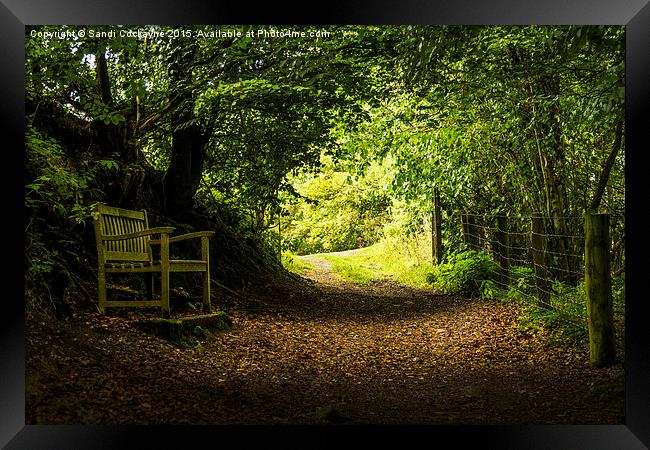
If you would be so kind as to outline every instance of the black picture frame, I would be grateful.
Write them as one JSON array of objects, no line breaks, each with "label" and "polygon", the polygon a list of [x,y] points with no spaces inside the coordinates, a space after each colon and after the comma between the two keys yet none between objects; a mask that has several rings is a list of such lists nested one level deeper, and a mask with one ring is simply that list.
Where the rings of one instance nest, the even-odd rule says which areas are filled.
[{"label": "black picture frame", "polygon": [[[193,0],[182,1],[70,0],[51,2],[40,0],[2,0],[0,4],[1,90],[4,159],[11,164],[4,168],[2,177],[5,209],[8,213],[23,212],[24,86],[24,34],[26,25],[53,24],[233,24],[256,23],[279,24],[502,24],[506,25],[529,24],[601,24],[626,26],[626,224],[628,264],[626,268],[626,416],[624,425],[508,426],[370,427],[305,428],[293,427],[125,427],[25,425],[24,300],[23,266],[24,250],[21,241],[14,238],[16,248],[4,255],[9,262],[5,270],[4,296],[0,296],[1,311],[0,382],[0,444],[9,449],[85,449],[142,447],[147,448],[194,448],[193,443],[203,441],[216,445],[241,445],[260,438],[262,446],[291,443],[309,448],[325,444],[338,445],[351,434],[380,443],[407,448],[412,445],[432,446],[441,443],[443,448],[454,448],[472,444],[482,448],[575,449],[641,449],[650,447],[650,345],[644,322],[648,316],[648,302],[644,294],[642,261],[646,254],[641,231],[644,226],[644,153],[647,147],[648,109],[650,98],[650,6],[646,0],[580,0],[569,3],[564,0],[501,0],[486,2],[456,0],[452,2],[417,0],[343,3],[327,2],[310,10],[268,2],[263,6],[231,1],[200,2]],[[5,236],[24,236],[22,215],[7,214]]]}]

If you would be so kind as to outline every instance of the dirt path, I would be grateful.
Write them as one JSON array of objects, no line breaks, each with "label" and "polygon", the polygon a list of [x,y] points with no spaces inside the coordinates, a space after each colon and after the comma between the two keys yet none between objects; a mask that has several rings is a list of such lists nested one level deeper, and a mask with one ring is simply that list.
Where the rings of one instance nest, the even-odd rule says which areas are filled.
[{"label": "dirt path", "polygon": [[332,270],[332,263],[324,258],[313,255],[297,256],[300,261],[310,264],[311,268],[305,269],[305,277],[320,284],[332,286],[337,286],[344,282],[342,278]]},{"label": "dirt path", "polygon": [[600,370],[589,368],[586,352],[546,346],[543,334],[526,335],[517,331],[517,307],[494,301],[474,300],[381,282],[364,287],[345,284],[333,274],[327,264],[315,261],[315,269],[307,275],[318,282],[305,282],[302,288],[286,285],[269,285],[268,297],[227,308],[237,330],[208,338],[201,346],[181,350],[160,339],[142,334],[129,324],[130,317],[103,317],[91,312],[79,312],[69,330],[48,330],[46,325],[31,327],[27,337],[28,359],[27,423],[102,423],[297,424],[339,423],[354,424],[623,424],[622,365]]},{"label": "dirt path", "polygon": [[[304,277],[320,285],[334,288],[354,291],[363,289],[364,288],[347,282],[341,276],[334,271],[332,262],[319,255],[305,255],[296,257],[301,261],[306,263],[312,267],[305,269]],[[358,249],[344,251],[327,253],[327,255],[342,257],[351,256],[358,253]]]}]

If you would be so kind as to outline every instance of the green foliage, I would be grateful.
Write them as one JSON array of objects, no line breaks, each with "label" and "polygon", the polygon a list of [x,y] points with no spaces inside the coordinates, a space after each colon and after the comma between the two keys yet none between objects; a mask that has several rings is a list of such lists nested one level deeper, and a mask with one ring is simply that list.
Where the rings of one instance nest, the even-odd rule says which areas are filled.
[{"label": "green foliage", "polygon": [[[360,38],[353,29],[336,40],[311,39],[308,46],[299,39],[244,38],[217,44],[208,40],[202,41],[196,52],[206,57],[226,61],[223,65],[212,64],[203,66],[198,77],[206,82],[196,84],[198,94],[194,109],[197,119],[210,134],[205,163],[209,173],[204,179],[207,186],[219,192],[225,199],[248,211],[254,228],[260,230],[275,222],[279,208],[279,197],[286,194],[290,196],[295,192],[285,179],[293,170],[317,167],[320,153],[334,145],[330,130],[338,121],[349,122],[359,121],[364,116],[358,105],[358,99],[366,97],[369,89],[367,81],[369,65],[358,57],[349,57],[355,46],[350,44]],[[314,27],[296,27],[308,34]],[[337,27],[330,27],[333,34]]]},{"label": "green foliage", "polygon": [[471,250],[465,252],[448,254],[443,263],[435,267],[430,277],[429,281],[436,288],[446,293],[460,293],[470,296],[476,296],[481,294],[481,289],[484,282],[493,280],[498,276],[499,270],[498,264],[493,261],[487,252],[479,252]]},{"label": "green foliage", "polygon": [[[197,206],[231,233],[229,245],[245,254],[255,252],[252,265],[277,266],[280,246],[297,254],[343,250],[376,244],[395,257],[394,273],[427,272],[420,245],[409,245],[429,229],[434,189],[441,193],[443,216],[443,244],[451,256],[432,275],[443,289],[498,295],[489,263],[476,254],[464,260],[457,256],[462,239],[456,212],[497,213],[544,212],[551,216],[581,215],[593,197],[624,116],[625,28],[616,26],[331,26],[327,38],[285,39],[245,36],[257,27],[239,26],[242,36],[229,39],[196,39],[196,33],[215,31],[215,26],[187,26],[192,38],[89,37],[76,26],[37,26],[26,29],[25,77],[30,126],[26,135],[26,254],[28,273],[46,274],[81,254],[73,230],[84,227],[89,209],[96,200],[131,201],[136,193],[153,203],[158,184],[141,190],[130,164],[137,160],[155,180],[167,180],[181,153],[173,138],[189,130],[202,140],[192,156]],[[618,243],[617,270],[624,264],[624,138],[621,151],[615,156],[600,209],[612,215],[612,239]],[[517,284],[504,294],[509,299],[534,294],[529,274],[522,269]],[[98,61],[106,60],[109,86],[98,86]],[[59,38],[46,40],[31,31],[66,33]],[[168,25],[144,28],[160,32],[181,31]],[[309,33],[317,27],[295,25],[292,29]],[[95,31],[111,31],[117,27],[96,26]],[[557,224],[556,234],[573,233]]]},{"label": "green foliage", "polygon": [[625,316],[625,275],[624,273],[616,277],[612,278],[612,294],[613,306],[614,320],[624,324]]},{"label": "green foliage", "polygon": [[544,328],[552,331],[552,339],[557,342],[585,342],[588,337],[586,310],[585,287],[583,282],[575,286],[568,286],[559,282],[554,282],[549,306],[545,308],[540,308],[533,299],[528,301],[524,306],[520,318],[519,329],[524,332]]},{"label": "green foliage", "polygon": [[550,304],[544,307],[539,307],[533,270],[527,267],[516,266],[511,268],[511,278],[515,281],[506,289],[501,285],[491,281],[485,281],[481,287],[481,297],[517,303],[521,306],[518,329],[522,332],[538,331],[544,329],[552,332],[552,339],[558,342],[580,342],[587,338],[586,313],[586,305],[584,283],[580,283],[576,286],[570,286],[556,280],[551,287]]},{"label": "green foliage", "polygon": [[372,247],[372,254],[375,264],[380,264],[384,274],[399,283],[407,286],[426,287],[431,286],[427,280],[432,271],[431,258],[431,237],[429,233],[388,234],[385,229],[384,236],[379,243]]},{"label": "green foliage", "polygon": [[[503,289],[501,285],[488,280],[483,283],[481,289],[482,297],[498,299],[507,302],[516,302],[522,306],[519,321],[518,329],[522,332],[538,331],[544,329],[551,332],[550,338],[552,342],[561,343],[585,344],[588,337],[585,285],[582,281],[574,286],[558,281],[553,282],[551,288],[550,303],[545,307],[539,307],[533,273],[531,268],[517,266],[512,268],[511,276],[516,282],[507,289]],[[614,322],[620,328],[624,327],[625,315],[625,277],[623,275],[612,279],[612,294]]]},{"label": "green foliage", "polygon": [[70,281],[74,279],[88,267],[78,230],[88,221],[92,204],[86,203],[86,198],[91,197],[99,198],[100,194],[96,186],[96,176],[103,170],[102,165],[85,162],[75,165],[58,142],[29,126],[26,131],[25,150],[26,155],[25,188],[25,280],[29,304],[60,310],[65,289]]},{"label": "green foliage", "polygon": [[367,246],[379,241],[384,223],[388,220],[390,198],[387,192],[387,181],[392,175],[388,164],[371,164],[367,172],[359,177],[341,170],[335,166],[331,158],[323,155],[323,171],[315,175],[305,174],[295,180],[295,188],[300,197],[287,205],[288,217],[283,226],[283,238],[286,248],[299,254],[304,254],[339,251]]},{"label": "green foliage", "polygon": [[73,166],[56,140],[44,136],[33,128],[28,126],[26,133],[26,166],[25,205],[28,210],[34,211],[41,207],[49,208],[54,213],[62,218],[81,222],[90,210],[79,203],[80,198],[91,188],[92,175],[79,173]]},{"label": "green foliage", "polygon": [[210,331],[204,328],[199,325],[198,325],[194,328],[193,333],[193,335],[197,338],[201,340],[203,340],[207,339],[210,335]]},{"label": "green foliage", "polygon": [[531,268],[523,266],[511,266],[509,276],[511,280],[511,284],[507,289],[503,289],[503,285],[492,280],[484,280],[481,286],[481,298],[488,298],[499,299],[505,301],[517,301],[521,302],[528,301],[535,298],[536,292],[536,288],[534,282],[534,273]]},{"label": "green foliage", "polygon": [[284,268],[290,272],[300,275],[304,274],[306,270],[313,268],[313,266],[306,262],[299,260],[296,254],[289,251],[284,251],[282,254],[282,264]]},{"label": "green foliage", "polygon": [[574,286],[568,286],[559,282],[555,282],[552,287],[551,304],[549,308],[538,308],[532,304],[524,310],[520,320],[520,329],[524,330],[541,326],[553,331],[553,338],[558,341],[583,342],[588,338],[585,291],[584,282]]},{"label": "green foliage", "polygon": [[[324,259],[332,263],[332,269],[339,274],[346,280],[354,283],[365,284],[377,280],[390,280],[406,286],[431,287],[427,280],[427,275],[431,272],[430,257],[427,253],[430,249],[430,241],[422,236],[413,236],[399,240],[395,238],[383,238],[377,243],[367,247],[357,249],[341,254],[316,254],[315,257]],[[299,274],[299,268],[293,271]],[[290,266],[291,262],[284,267]]]},{"label": "green foliage", "polygon": [[[584,210],[607,153],[614,140],[614,123],[622,115],[624,75],[624,29],[620,27],[412,27],[408,28],[411,36],[400,43],[407,81],[419,95],[409,108],[423,113],[407,115],[408,107],[404,107],[393,129],[399,144],[394,147],[401,174],[396,180],[408,198],[428,208],[426,196],[434,185],[440,189],[443,197],[455,201],[459,209],[492,212],[546,211],[547,205],[556,205],[558,216]],[[608,207],[613,213],[622,207],[621,189],[611,192]],[[616,184],[624,178],[618,163],[610,179]],[[560,198],[546,198],[557,191]],[[545,169],[552,160],[550,171]]]}]

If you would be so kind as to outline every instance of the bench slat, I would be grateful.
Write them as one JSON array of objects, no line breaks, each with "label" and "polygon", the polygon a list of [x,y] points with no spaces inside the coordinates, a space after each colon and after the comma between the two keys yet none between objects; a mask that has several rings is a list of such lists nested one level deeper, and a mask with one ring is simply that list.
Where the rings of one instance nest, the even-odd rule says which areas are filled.
[{"label": "bench slat", "polygon": [[[141,273],[160,272],[161,268],[160,261],[155,261],[151,263],[148,261],[137,262],[130,260],[129,261],[119,262],[109,262],[105,264],[105,271],[108,273]],[[169,270],[171,273],[180,272],[206,272],[208,269],[208,262],[200,260],[171,260],[169,266]]]},{"label": "bench slat", "polygon": [[108,261],[150,261],[152,256],[148,253],[136,253],[132,252],[128,253],[122,252],[109,251],[105,252],[106,257],[105,260]]},{"label": "bench slat", "polygon": [[137,211],[114,207],[102,204],[97,204],[95,211],[102,215],[132,218],[140,220],[144,220],[146,215],[145,211]]}]

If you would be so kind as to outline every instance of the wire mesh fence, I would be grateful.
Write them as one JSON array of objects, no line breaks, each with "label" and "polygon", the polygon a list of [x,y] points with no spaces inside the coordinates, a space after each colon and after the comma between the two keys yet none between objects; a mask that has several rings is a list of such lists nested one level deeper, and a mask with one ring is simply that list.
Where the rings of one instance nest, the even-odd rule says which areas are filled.
[{"label": "wire mesh fence", "polygon": [[579,216],[552,217],[540,215],[490,215],[467,213],[458,213],[454,219],[460,221],[462,229],[462,239],[469,250],[488,252],[499,267],[498,273],[491,281],[494,287],[503,293],[519,296],[529,304],[545,310],[559,313],[566,320],[581,324],[585,323],[585,308],[583,283],[584,277],[584,218]]}]

